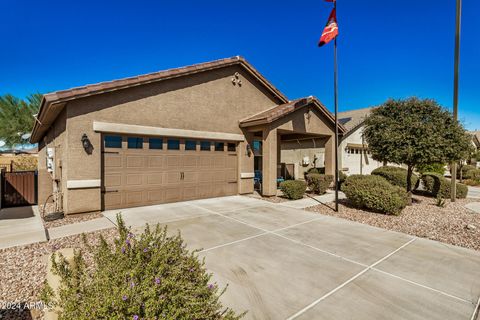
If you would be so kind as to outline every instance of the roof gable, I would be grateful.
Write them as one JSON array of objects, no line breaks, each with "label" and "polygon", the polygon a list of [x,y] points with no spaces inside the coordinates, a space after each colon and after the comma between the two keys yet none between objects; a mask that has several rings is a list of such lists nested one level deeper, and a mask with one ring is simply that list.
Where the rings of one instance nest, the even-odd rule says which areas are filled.
[{"label": "roof gable", "polygon": [[210,71],[228,67],[235,65],[239,65],[251,75],[280,103],[287,102],[288,98],[284,95],[267,80],[251,65],[243,57],[238,56],[179,68],[170,69],[143,75],[78,87],[66,90],[58,91],[46,94],[43,97],[30,140],[33,143],[38,143],[68,101],[119,90],[166,80]]}]

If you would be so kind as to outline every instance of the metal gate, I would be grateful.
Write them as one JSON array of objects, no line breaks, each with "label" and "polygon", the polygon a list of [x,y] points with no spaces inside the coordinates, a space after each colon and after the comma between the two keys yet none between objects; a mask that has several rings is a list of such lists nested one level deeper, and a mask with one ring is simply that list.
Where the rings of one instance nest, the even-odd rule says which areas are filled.
[{"label": "metal gate", "polygon": [[0,180],[1,184],[0,189],[1,205],[3,207],[25,206],[37,204],[37,171],[26,171],[6,172],[2,170]]}]

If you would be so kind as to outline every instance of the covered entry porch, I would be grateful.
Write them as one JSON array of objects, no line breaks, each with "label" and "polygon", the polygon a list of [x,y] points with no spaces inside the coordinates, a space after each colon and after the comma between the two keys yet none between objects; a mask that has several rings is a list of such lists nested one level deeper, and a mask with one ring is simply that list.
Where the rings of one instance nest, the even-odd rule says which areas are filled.
[{"label": "covered entry porch", "polygon": [[[247,142],[256,149],[260,146],[260,150],[254,150],[254,158],[253,169],[261,172],[262,187],[260,192],[265,196],[274,196],[277,192],[277,181],[279,177],[285,178],[285,168],[287,157],[290,164],[299,166],[302,170],[295,170],[295,178],[303,178],[303,171],[313,167],[324,168],[326,174],[334,174],[335,157],[334,118],[330,112],[314,97],[308,97],[280,105],[241,121],[240,126],[244,129]],[[339,134],[344,132],[343,126],[339,125]]]}]

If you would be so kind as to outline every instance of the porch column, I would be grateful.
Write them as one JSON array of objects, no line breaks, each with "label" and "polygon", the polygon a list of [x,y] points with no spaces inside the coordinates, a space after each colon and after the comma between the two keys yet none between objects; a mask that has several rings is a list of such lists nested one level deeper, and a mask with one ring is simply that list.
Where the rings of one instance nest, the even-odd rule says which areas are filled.
[{"label": "porch column", "polygon": [[278,146],[277,143],[278,139],[277,134],[277,129],[272,129],[268,128],[263,129],[263,145],[262,176],[262,195],[267,196],[275,196],[277,189],[277,150]]},{"label": "porch column", "polygon": [[328,139],[325,145],[325,174],[334,175],[335,173],[335,136],[333,135],[328,138]]}]

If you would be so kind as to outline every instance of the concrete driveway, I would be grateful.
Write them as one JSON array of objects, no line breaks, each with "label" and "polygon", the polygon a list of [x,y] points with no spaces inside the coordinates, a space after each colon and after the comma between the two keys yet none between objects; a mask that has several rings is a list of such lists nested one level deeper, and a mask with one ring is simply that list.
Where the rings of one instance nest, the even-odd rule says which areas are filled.
[{"label": "concrete driveway", "polygon": [[[446,319],[472,320],[480,298],[480,253],[469,250],[319,214],[273,204],[260,200],[239,196],[121,210],[127,224],[139,227],[147,222],[167,224],[171,233],[179,229],[191,249],[203,248],[199,255],[206,258],[206,266],[214,275],[213,279],[222,287],[229,286],[222,299],[225,304],[240,312],[247,310],[246,319]],[[116,210],[104,213],[110,219],[115,219]]]},{"label": "concrete driveway", "polygon": [[22,207],[17,207],[0,209],[0,249],[11,247],[46,241],[46,235],[42,220],[39,213],[37,206],[26,206]]}]

